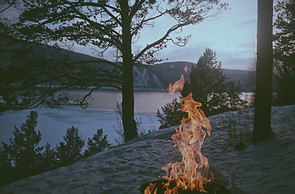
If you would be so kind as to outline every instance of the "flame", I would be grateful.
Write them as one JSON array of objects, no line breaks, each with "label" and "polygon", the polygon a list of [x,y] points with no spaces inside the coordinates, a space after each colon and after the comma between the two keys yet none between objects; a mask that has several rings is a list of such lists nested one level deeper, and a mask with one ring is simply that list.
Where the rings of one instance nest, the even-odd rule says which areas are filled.
[{"label": "flame", "polygon": [[168,87],[169,93],[170,95],[175,93],[177,89],[178,90],[182,90],[184,85],[184,77],[182,73],[181,76],[180,80],[176,81],[172,86],[171,83],[170,83]]},{"label": "flame", "polygon": [[[175,129],[176,133],[171,137],[173,140],[175,145],[173,146],[177,147],[182,155],[182,162],[170,163],[161,168],[167,173],[164,177],[167,181],[164,185],[165,190],[164,194],[177,193],[179,189],[184,190],[196,190],[202,192],[206,192],[203,185],[208,183],[213,180],[213,175],[211,172],[211,176],[208,176],[209,166],[208,159],[201,154],[201,147],[203,144],[206,134],[210,135],[211,128],[209,120],[206,117],[204,113],[200,108],[202,104],[193,100],[191,92],[187,97],[181,99],[182,102],[181,107],[182,111],[187,113],[187,117],[183,117],[178,128]],[[172,86],[169,84],[169,93],[170,93],[175,92],[182,83],[181,89],[184,83],[183,74],[180,80],[175,82]],[[158,193],[155,190],[155,186],[152,182],[146,189],[145,193]],[[170,85],[171,87],[171,92],[170,91]]]},{"label": "flame", "polygon": [[144,194],[150,194],[157,193],[157,189],[155,184],[151,183],[150,183],[148,187],[145,189]]},{"label": "flame", "polygon": [[176,134],[172,135],[172,138],[176,148],[177,146],[182,155],[182,162],[177,162],[173,164],[169,163],[165,167],[161,168],[165,171],[167,176],[163,177],[169,181],[164,185],[167,190],[167,194],[169,191],[168,187],[171,182],[176,182],[175,188],[172,188],[171,191],[174,189],[191,190],[197,190],[201,192],[206,192],[203,185],[211,181],[208,177],[209,164],[207,158],[201,154],[201,147],[204,141],[207,132],[210,137],[210,132],[211,128],[209,120],[206,117],[204,113],[200,108],[202,103],[197,102],[192,99],[192,95],[191,92],[188,96],[182,99],[183,103],[181,106],[183,112],[187,112],[188,117],[182,119],[179,128],[176,128]]}]

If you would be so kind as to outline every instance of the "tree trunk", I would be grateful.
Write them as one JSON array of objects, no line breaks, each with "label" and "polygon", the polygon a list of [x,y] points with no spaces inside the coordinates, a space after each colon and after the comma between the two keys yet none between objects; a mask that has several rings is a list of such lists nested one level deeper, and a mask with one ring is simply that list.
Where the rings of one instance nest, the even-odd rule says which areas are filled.
[{"label": "tree trunk", "polygon": [[273,0],[258,0],[258,15],[257,38],[257,55],[256,78],[256,88],[254,110],[254,119],[253,142],[256,143],[271,137],[271,113],[272,91],[272,77],[273,67],[272,34],[272,28],[273,6]]},{"label": "tree trunk", "polygon": [[137,129],[136,124],[134,117],[134,98],[133,75],[133,63],[131,46],[132,42],[131,37],[131,31],[130,29],[131,21],[128,15],[129,6],[128,5],[128,1],[121,1],[121,10],[122,10],[121,14],[122,20],[122,44],[123,66],[123,73],[122,96],[122,116],[125,142],[129,141],[138,137]]}]

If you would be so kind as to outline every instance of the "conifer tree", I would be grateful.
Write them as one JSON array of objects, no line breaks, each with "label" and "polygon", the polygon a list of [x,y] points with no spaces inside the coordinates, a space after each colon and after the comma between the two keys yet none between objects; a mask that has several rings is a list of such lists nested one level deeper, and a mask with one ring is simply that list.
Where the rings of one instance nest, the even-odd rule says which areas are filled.
[{"label": "conifer tree", "polygon": [[107,135],[104,135],[103,137],[103,133],[102,129],[98,129],[96,133],[96,135],[95,133],[92,139],[88,138],[88,149],[85,151],[84,156],[87,157],[99,152],[100,152],[110,147],[110,145],[107,141]]},{"label": "conifer tree", "polygon": [[[192,68],[190,72],[190,82],[184,84],[183,90],[181,92],[182,99],[191,93],[194,100],[203,103],[201,108],[205,113],[208,116],[231,110],[235,110],[245,108],[247,102],[240,98],[240,88],[231,81],[227,81],[226,77],[223,73],[221,67],[221,62],[217,60],[215,51],[207,48],[199,59],[197,63]],[[180,124],[182,117],[185,116],[180,107],[181,102],[178,102],[175,98],[172,102],[167,104],[162,108],[162,112],[157,111],[157,116],[161,124],[160,128],[165,128],[171,126]]]},{"label": "conifer tree", "polygon": [[201,108],[207,115],[211,115],[230,110],[241,108],[244,106],[244,102],[240,99],[239,94],[240,94],[239,89],[233,82],[227,80],[226,76],[223,73],[221,67],[221,62],[217,60],[216,56],[216,52],[208,48],[207,48],[199,59],[196,65],[193,66],[190,73],[190,83],[186,83],[182,92],[182,97],[185,97],[191,92],[194,100],[203,103]]},{"label": "conifer tree", "polygon": [[275,33],[276,40],[274,43],[274,58],[276,59],[276,63],[274,63],[275,72],[274,73],[274,77],[278,84],[277,99],[277,103],[280,105],[295,104],[295,92],[294,88],[295,82],[295,0],[284,0],[279,2],[275,7],[275,11],[277,12],[277,17],[274,24],[277,30],[276,35]]},{"label": "conifer tree", "polygon": [[72,127],[67,129],[66,134],[64,137],[64,141],[66,142],[60,142],[56,149],[57,151],[57,157],[59,160],[60,165],[64,166],[72,164],[80,159],[81,159],[82,155],[81,153],[84,145],[84,142],[79,135],[78,128],[75,128],[73,125]]},{"label": "conifer tree", "polygon": [[14,179],[13,172],[14,172],[14,168],[12,166],[12,160],[10,154],[10,146],[7,144],[3,142],[2,141],[2,145],[0,148],[0,173],[0,186],[4,185],[8,183],[12,180]]},{"label": "conifer tree", "polygon": [[186,114],[182,112],[181,108],[180,107],[181,103],[179,102],[178,101],[176,97],[172,102],[167,104],[160,108],[163,111],[157,110],[157,116],[160,123],[160,129],[170,127],[168,126],[172,126],[179,125],[182,118],[182,117],[186,116]]},{"label": "conifer tree", "polygon": [[14,137],[10,139],[10,145],[2,142],[2,146],[0,149],[0,166],[1,174],[0,178],[5,180],[3,184],[16,180],[30,176],[42,172],[42,155],[41,153],[44,148],[43,146],[38,146],[41,139],[41,135],[40,131],[35,130],[37,123],[37,119],[38,115],[36,111],[31,111],[27,117],[26,122],[22,124],[19,128],[15,126],[15,130],[13,132]]},{"label": "conifer tree", "polygon": [[24,171],[35,171],[38,165],[38,158],[39,160],[41,156],[41,152],[43,149],[43,147],[39,147],[38,145],[41,140],[41,135],[40,131],[35,131],[35,130],[37,123],[37,119],[38,115],[36,111],[31,111],[27,118],[26,123],[22,124],[20,128],[15,127],[15,129],[13,132],[14,137],[10,138],[11,148],[10,156],[14,162],[15,167],[18,168],[22,169]]},{"label": "conifer tree", "polygon": [[57,167],[58,167],[57,159],[56,156],[56,152],[55,148],[51,148],[51,145],[48,143],[47,143],[44,148],[45,148],[43,153],[42,154],[42,163],[43,171],[46,171],[51,170]]}]

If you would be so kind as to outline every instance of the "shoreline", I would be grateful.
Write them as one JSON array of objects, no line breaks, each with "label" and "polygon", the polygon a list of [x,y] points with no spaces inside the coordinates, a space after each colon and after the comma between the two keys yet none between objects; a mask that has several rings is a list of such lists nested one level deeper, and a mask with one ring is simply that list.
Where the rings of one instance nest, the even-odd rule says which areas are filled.
[{"label": "shoreline", "polygon": [[[119,145],[79,161],[72,165],[63,167],[18,181],[4,186],[0,188],[0,192],[5,193],[86,193],[139,193],[139,188],[142,184],[157,179],[166,174],[160,169],[165,165],[171,162],[182,160],[178,150],[173,147],[171,136],[174,131],[174,127],[164,129],[156,131],[137,139],[124,144]],[[202,152],[221,172],[228,180],[230,184],[228,188],[234,193],[243,190],[249,193],[291,193],[295,188],[295,168],[294,164],[295,156],[295,146],[294,142],[295,138],[295,105],[281,106],[272,107],[272,126],[276,131],[276,137],[256,145],[250,144],[242,151],[235,150],[233,146],[229,146],[227,141],[229,124],[235,119],[238,125],[240,130],[246,129],[253,120],[253,109],[246,109],[239,111],[231,111],[208,117],[211,123],[212,129],[210,137],[206,137],[203,145]]]}]

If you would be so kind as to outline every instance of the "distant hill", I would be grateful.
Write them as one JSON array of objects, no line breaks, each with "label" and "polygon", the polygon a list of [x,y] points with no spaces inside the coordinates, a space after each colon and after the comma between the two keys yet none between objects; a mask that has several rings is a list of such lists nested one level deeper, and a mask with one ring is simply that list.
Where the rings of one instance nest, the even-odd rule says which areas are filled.
[{"label": "distant hill", "polygon": [[[86,61],[100,60],[101,59],[87,55],[62,49],[60,49],[47,45],[34,43],[18,40],[0,33],[0,69],[7,69],[11,64],[22,65],[24,62],[21,55],[23,51],[31,52],[33,57],[44,57],[49,59],[68,58],[68,60],[73,62]],[[155,74],[149,71],[146,66],[140,65],[134,65],[134,76],[135,80],[134,83],[134,87],[138,89],[161,89],[165,88],[164,86]],[[102,67],[105,69],[112,68],[110,65],[102,63],[88,63],[93,66]],[[82,68],[83,63],[77,66]]]},{"label": "distant hill", "polygon": [[[196,63],[180,61],[182,62],[169,62],[152,65],[148,67],[152,72],[156,74],[165,86],[168,87],[169,83],[172,83],[180,79],[181,74],[183,74],[185,79],[185,81],[189,82],[190,78],[189,77],[190,71],[192,67]],[[228,79],[228,80],[232,81],[236,84],[240,84],[243,92],[253,92],[255,89],[255,77],[255,71],[237,70],[227,69],[223,69],[224,76],[225,75]],[[188,71],[188,72],[185,71],[185,67],[187,67]]]},{"label": "distant hill", "polygon": [[[13,63],[16,63],[20,65],[23,64],[23,61],[18,53],[25,49],[30,48],[30,52],[35,56],[44,56],[48,58],[59,58],[68,57],[72,61],[77,61],[98,60],[100,59],[91,56],[62,49],[58,49],[54,47],[46,45],[33,43],[17,40],[11,37],[1,34],[0,35],[0,70],[6,68]],[[194,63],[188,62],[166,62],[148,66],[142,65],[135,65],[134,70],[134,87],[138,89],[167,89],[168,85],[180,79],[181,74],[183,74],[186,81],[189,81],[189,72],[191,68]],[[223,72],[229,80],[233,81],[236,83],[240,83],[243,91],[248,92],[254,91],[255,83],[252,78],[255,77],[255,72],[241,70],[237,70],[223,69]],[[103,66],[107,68],[108,66],[107,64],[93,63],[92,66]],[[187,66],[188,72],[183,69]]]}]

